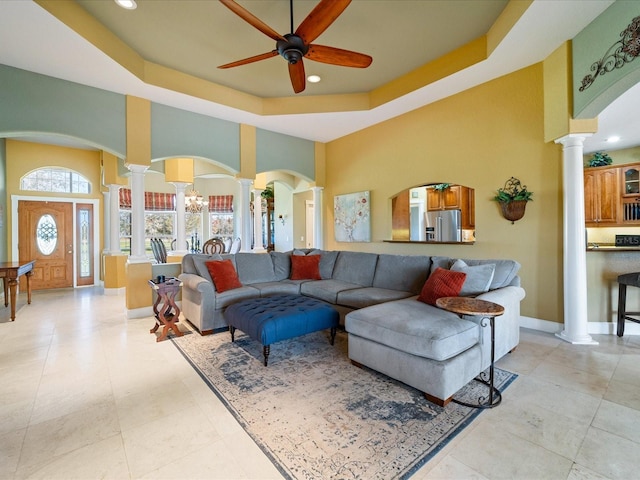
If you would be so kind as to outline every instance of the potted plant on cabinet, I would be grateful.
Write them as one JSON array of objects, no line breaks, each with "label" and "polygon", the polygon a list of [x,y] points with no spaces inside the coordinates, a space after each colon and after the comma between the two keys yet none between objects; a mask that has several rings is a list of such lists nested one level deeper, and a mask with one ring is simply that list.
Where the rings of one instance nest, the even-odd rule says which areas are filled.
[{"label": "potted plant on cabinet", "polygon": [[494,198],[500,205],[503,217],[513,223],[523,217],[525,212],[525,208],[528,201],[532,201],[533,192],[528,191],[527,186],[521,184],[520,180],[512,176],[510,179],[506,181],[504,187],[499,189],[497,194]]}]

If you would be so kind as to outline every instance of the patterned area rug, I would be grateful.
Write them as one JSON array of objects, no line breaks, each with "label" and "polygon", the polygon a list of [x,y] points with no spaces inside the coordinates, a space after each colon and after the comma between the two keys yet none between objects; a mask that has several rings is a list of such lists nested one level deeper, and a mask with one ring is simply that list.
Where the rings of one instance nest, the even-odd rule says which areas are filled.
[{"label": "patterned area rug", "polygon": [[[408,478],[423,465],[478,415],[481,411],[451,403],[443,408],[426,401],[421,392],[368,369],[361,369],[351,365],[347,355],[347,334],[339,331],[333,348],[329,343],[328,330],[272,344],[268,367],[262,366],[262,345],[236,330],[236,342],[231,344],[229,332],[224,332],[204,337],[194,334],[171,339],[243,427],[286,478],[305,479],[377,479]],[[479,382],[472,381],[456,397],[470,402],[488,392]],[[495,369],[496,385],[502,390],[516,378],[515,374]]]}]

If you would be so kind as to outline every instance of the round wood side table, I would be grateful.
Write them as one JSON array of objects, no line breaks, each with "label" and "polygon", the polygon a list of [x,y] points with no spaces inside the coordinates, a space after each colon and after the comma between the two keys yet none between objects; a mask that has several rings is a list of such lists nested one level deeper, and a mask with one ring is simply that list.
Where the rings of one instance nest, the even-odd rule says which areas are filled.
[{"label": "round wood side table", "polygon": [[481,372],[475,379],[477,381],[489,387],[489,392],[488,397],[480,397],[477,404],[469,403],[457,400],[453,397],[452,401],[459,404],[473,408],[493,408],[501,403],[501,393],[494,385],[495,330],[495,317],[499,316],[504,314],[504,307],[495,303],[469,297],[443,297],[436,300],[436,305],[440,308],[447,310],[460,315],[468,315],[482,317],[479,324],[483,327],[488,326],[484,319],[488,319],[491,332],[491,361],[489,371],[489,377],[487,380],[485,372]]}]

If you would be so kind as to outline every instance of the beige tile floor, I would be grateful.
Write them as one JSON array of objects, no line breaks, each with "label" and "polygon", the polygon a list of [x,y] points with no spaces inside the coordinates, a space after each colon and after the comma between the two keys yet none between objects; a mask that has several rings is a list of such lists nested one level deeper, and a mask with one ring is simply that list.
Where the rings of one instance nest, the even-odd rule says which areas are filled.
[{"label": "beige tile floor", "polygon": [[[153,318],[126,320],[123,297],[103,296],[100,287],[74,290],[35,292],[31,306],[20,296],[18,317],[12,324],[0,315],[0,479],[44,478],[265,479],[282,477],[170,342],[157,343],[149,332]],[[482,414],[412,478],[419,479],[640,479],[640,337],[596,336],[599,346],[572,346],[548,334],[523,330],[519,348],[497,364],[520,375],[508,389],[500,406]]]}]

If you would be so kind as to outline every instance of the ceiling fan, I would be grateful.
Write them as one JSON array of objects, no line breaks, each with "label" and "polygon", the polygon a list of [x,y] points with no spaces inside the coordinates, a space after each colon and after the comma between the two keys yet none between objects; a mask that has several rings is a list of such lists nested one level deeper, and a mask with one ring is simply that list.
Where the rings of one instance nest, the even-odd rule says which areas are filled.
[{"label": "ceiling fan", "polygon": [[[321,0],[297,28],[294,33],[281,35],[233,0],[218,0],[245,21],[269,37],[276,41],[276,48],[271,51],[217,67],[223,69],[244,65],[273,57],[279,54],[288,62],[289,75],[295,94],[304,91],[306,84],[303,57],[314,61],[341,66],[364,68],[369,67],[373,58],[365,54],[311,43],[331,25],[346,8],[352,0]],[[293,0],[290,0],[290,14],[291,32],[293,32]]]}]

